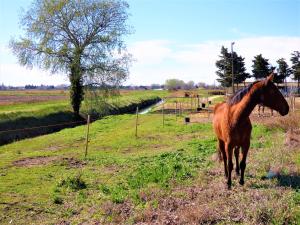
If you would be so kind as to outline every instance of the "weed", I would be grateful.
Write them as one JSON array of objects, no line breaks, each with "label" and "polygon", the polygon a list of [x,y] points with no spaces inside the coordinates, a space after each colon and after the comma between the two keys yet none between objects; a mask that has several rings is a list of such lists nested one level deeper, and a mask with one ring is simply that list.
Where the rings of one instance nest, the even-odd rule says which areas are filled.
[{"label": "weed", "polygon": [[80,190],[77,195],[77,201],[80,203],[85,203],[87,198],[87,194],[82,190]]},{"label": "weed", "polygon": [[71,177],[67,177],[66,179],[62,179],[58,184],[58,187],[66,187],[71,189],[75,191],[79,190],[84,189],[87,187],[86,182],[82,179],[81,174],[78,174],[78,175]]},{"label": "weed", "polygon": [[268,130],[281,129],[286,132],[287,131],[290,129],[298,129],[300,125],[299,121],[300,117],[299,114],[293,113],[291,113],[287,116],[283,117],[279,117],[275,119],[269,121],[265,123],[266,128],[270,129]]},{"label": "weed", "polygon": [[53,203],[56,204],[63,204],[63,198],[57,195],[54,195],[53,198]]},{"label": "weed", "polygon": [[107,195],[110,194],[111,194],[111,192],[108,186],[104,184],[101,184],[100,187],[99,187],[102,192]]},{"label": "weed", "polygon": [[130,174],[127,179],[129,187],[136,189],[141,188],[150,183],[155,183],[162,187],[169,187],[169,182],[172,180],[177,181],[181,181],[193,177],[195,170],[195,165],[199,162],[198,158],[194,156],[190,156],[186,155],[181,152],[173,152],[169,153],[164,153],[151,159],[147,159],[141,162],[135,171]]}]

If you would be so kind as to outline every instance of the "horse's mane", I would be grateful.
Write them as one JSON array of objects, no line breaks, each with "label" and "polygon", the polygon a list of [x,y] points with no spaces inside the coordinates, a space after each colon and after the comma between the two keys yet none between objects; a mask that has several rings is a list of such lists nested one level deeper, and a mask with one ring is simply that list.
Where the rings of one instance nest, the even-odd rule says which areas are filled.
[{"label": "horse's mane", "polygon": [[246,87],[237,91],[235,95],[229,99],[228,103],[230,104],[228,105],[232,105],[236,104],[241,101],[244,96],[248,93],[249,93],[254,84],[255,84],[260,81],[256,81],[252,83]]}]

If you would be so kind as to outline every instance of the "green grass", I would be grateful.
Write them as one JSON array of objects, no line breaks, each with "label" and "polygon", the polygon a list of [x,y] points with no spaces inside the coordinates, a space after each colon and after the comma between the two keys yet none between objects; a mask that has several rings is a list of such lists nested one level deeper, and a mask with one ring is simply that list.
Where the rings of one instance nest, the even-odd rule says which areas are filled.
[{"label": "green grass", "polygon": [[[39,113],[53,108],[53,109],[62,111],[67,110],[71,110],[71,108],[68,97],[67,93],[60,94],[59,92],[41,91],[34,92],[18,91],[1,91],[0,95],[5,96],[5,95],[22,96],[37,96],[54,95],[65,96],[68,98],[65,100],[53,100],[37,102],[0,105],[0,114],[11,114],[9,113],[27,114],[25,113],[32,114]],[[167,91],[147,91],[143,90],[143,91],[138,90],[136,91],[122,91],[120,96],[115,96],[108,99],[108,104],[110,104],[112,108],[123,107],[131,104],[140,102],[144,100],[153,98],[158,97],[163,97],[167,95]],[[82,111],[85,112],[89,107],[86,102],[83,101],[82,106]]]},{"label": "green grass", "polygon": [[[64,123],[62,124],[72,123],[78,121],[82,121],[82,118],[78,118],[73,115],[71,107],[69,104],[68,100],[59,100],[55,101],[52,100],[46,101],[5,105],[0,106],[0,131],[9,130],[13,130],[27,128],[44,126]],[[85,118],[87,114],[91,114],[94,119],[112,114],[119,114],[131,112],[134,112],[137,106],[141,107],[156,102],[158,98],[166,95],[166,91],[122,91],[120,96],[115,96],[107,99],[107,101],[104,105],[97,101],[93,102],[93,106],[88,104],[92,101],[83,101],[81,109],[81,113]],[[5,144],[13,141],[35,136],[54,132],[69,125],[58,127],[50,127],[41,129],[33,130],[26,132],[22,131],[10,132],[6,133],[0,137],[0,144]],[[23,92],[25,97],[29,94],[39,96],[45,94],[44,92]],[[20,95],[22,92],[17,91],[15,95]],[[51,93],[53,92],[46,91],[46,93]],[[90,110],[92,106],[94,110]]]},{"label": "green grass", "polygon": [[[227,191],[223,176],[222,165],[211,160],[211,155],[216,152],[216,141],[210,123],[184,125],[182,116],[177,119],[172,115],[165,115],[165,124],[163,128],[161,115],[150,114],[139,116],[138,138],[135,137],[135,115],[108,116],[91,124],[90,128],[88,156],[84,158],[86,126],[65,129],[55,133],[17,142],[0,147],[0,224],[7,224],[11,221],[15,224],[31,223],[36,224],[53,224],[66,221],[76,224],[83,222],[102,221],[99,223],[131,224],[136,221],[152,223],[147,217],[152,211],[169,214],[172,207],[177,204],[176,200],[194,204],[198,211],[193,214],[192,207],[180,212],[180,218],[194,218],[196,222],[227,224],[261,224],[265,223],[278,224],[298,224],[300,217],[299,202],[299,174],[292,170],[296,168],[299,173],[300,161],[298,149],[289,150],[283,145],[285,136],[283,129],[273,129],[257,124],[253,124],[251,143],[245,177],[246,185],[240,188],[235,177],[233,181],[233,191]],[[111,107],[126,106],[154,96],[166,96],[168,92],[142,91],[124,93],[121,97],[111,98]],[[265,180],[269,168],[281,168],[282,177]],[[34,111],[40,120],[46,112],[51,112],[51,106]],[[28,112],[16,111],[10,119],[21,117]],[[190,189],[200,191],[198,197],[191,197]],[[130,216],[127,218],[122,214],[126,209],[130,208]],[[242,218],[237,220],[231,216],[241,214]],[[208,218],[197,217],[207,214],[209,212]],[[218,167],[222,172],[214,172]],[[52,109],[54,113],[60,106]]]},{"label": "green grass", "polygon": [[[86,221],[99,220],[113,222],[119,213],[113,213],[106,217],[107,212],[105,206],[109,201],[116,206],[131,203],[139,215],[149,207],[159,207],[159,203],[162,196],[175,194],[185,198],[185,192],[173,192],[177,187],[204,186],[208,179],[205,173],[215,166],[210,157],[215,151],[216,141],[210,123],[184,125],[183,118],[176,121],[174,116],[166,116],[165,127],[162,127],[162,119],[160,115],[149,114],[139,116],[138,138],[135,137],[135,115],[108,116],[91,124],[90,131],[90,139],[87,158],[84,160],[84,148],[86,127],[82,126],[35,138],[21,141],[0,147],[0,213],[0,223],[6,224],[12,219],[15,224],[22,224],[28,221],[35,223],[51,224],[66,220],[75,224]],[[270,185],[269,181],[261,181],[260,178],[264,173],[265,164],[272,158],[270,148],[274,147],[272,143],[274,135],[278,143],[282,142],[283,130],[269,130],[261,125],[254,125],[253,130],[250,156],[255,153],[255,160],[258,164],[251,163],[247,166],[246,181],[248,185],[245,190],[270,190],[271,195],[264,206],[272,205],[272,198],[278,199],[277,189]],[[268,215],[268,221],[281,221],[284,216],[282,211],[267,212],[263,207],[256,210],[247,212],[247,219],[258,218],[254,221],[263,220],[263,215]],[[48,156],[49,161],[43,164],[30,164],[23,166],[17,166],[16,161],[24,159],[30,160]],[[291,207],[296,207],[299,198],[297,191],[293,191],[291,197],[283,196]],[[251,201],[252,197],[245,193],[244,201]],[[258,173],[257,178],[252,178],[249,174],[253,174],[253,170]],[[145,196],[155,196],[149,200],[145,200]]]},{"label": "green grass", "polygon": [[[63,204],[71,204],[77,209],[79,201],[83,203],[79,206],[87,213],[90,206],[88,202],[92,201],[99,205],[108,199],[119,204],[129,198],[136,202],[136,204],[142,204],[139,195],[141,189],[146,190],[153,187],[168,189],[176,183],[187,183],[197,175],[198,168],[208,166],[207,157],[214,152],[215,141],[211,136],[211,124],[198,124],[187,126],[175,121],[174,118],[166,118],[166,126],[162,129],[161,117],[157,115],[140,116],[139,137],[135,139],[134,132],[134,116],[128,115],[121,116],[111,116],[91,124],[90,133],[90,140],[87,160],[83,163],[85,127],[83,126],[71,129],[66,129],[54,134],[26,140],[0,147],[0,167],[2,168],[0,184],[0,202],[10,203],[15,202],[20,212],[15,214],[15,206],[8,207],[6,217],[2,218],[4,222],[6,218],[15,218],[21,223],[29,218],[28,207],[47,209],[53,213],[43,211],[43,217],[49,221],[54,221],[57,216],[71,220],[72,215],[62,213],[61,208]],[[57,157],[57,159],[46,164],[26,167],[13,166],[14,161],[30,157],[42,157],[40,156]],[[76,159],[81,166],[78,168],[72,167],[62,158],[69,158]],[[180,136],[182,140],[174,143],[170,138],[176,136]],[[0,204],[0,211],[4,210],[6,204]]]}]

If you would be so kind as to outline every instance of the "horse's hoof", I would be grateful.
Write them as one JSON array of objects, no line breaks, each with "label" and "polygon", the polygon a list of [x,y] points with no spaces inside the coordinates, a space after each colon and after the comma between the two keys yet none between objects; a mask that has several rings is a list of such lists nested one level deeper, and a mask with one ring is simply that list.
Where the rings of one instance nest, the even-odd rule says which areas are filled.
[{"label": "horse's hoof", "polygon": [[242,180],[240,180],[239,183],[240,185],[244,185],[244,181]]},{"label": "horse's hoof", "polygon": [[227,182],[227,186],[228,190],[230,190],[232,185],[232,182]]}]

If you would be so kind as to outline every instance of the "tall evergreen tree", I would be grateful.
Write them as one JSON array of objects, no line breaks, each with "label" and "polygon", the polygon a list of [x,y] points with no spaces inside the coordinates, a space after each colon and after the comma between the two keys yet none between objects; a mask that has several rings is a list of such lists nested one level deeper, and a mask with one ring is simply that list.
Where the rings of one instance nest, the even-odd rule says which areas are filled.
[{"label": "tall evergreen tree", "polygon": [[277,60],[278,67],[277,69],[277,73],[275,77],[274,75],[274,80],[273,78],[274,83],[281,83],[285,82],[286,78],[290,76],[291,74],[291,70],[286,62],[284,58],[279,58],[281,59]]},{"label": "tall evergreen tree", "polygon": [[233,65],[234,71],[233,69],[234,77],[234,83],[237,84],[245,81],[249,76],[249,75],[246,71],[245,67],[244,58],[240,56],[238,56],[236,52],[233,52],[233,54],[229,53],[227,48],[223,47],[222,45],[221,51],[221,55],[218,55],[220,59],[216,61],[216,66],[218,69],[216,72],[219,78],[216,80],[224,87],[230,87],[232,84],[232,55],[233,57]]},{"label": "tall evergreen tree", "polygon": [[266,77],[272,72],[274,68],[271,68],[270,63],[269,65],[268,59],[263,58],[261,54],[258,55],[253,58],[255,59],[251,61],[253,62],[252,69],[253,67],[252,71],[253,75],[252,76],[257,80],[258,80],[262,79]]},{"label": "tall evergreen tree", "polygon": [[290,55],[292,55],[291,59],[290,59],[292,63],[292,68],[291,66],[293,77],[293,79],[297,81],[298,85],[297,86],[297,92],[299,93],[300,74],[300,53],[299,51],[295,51]]},{"label": "tall evergreen tree", "polygon": [[243,57],[239,56],[237,56],[235,52],[233,53],[234,61],[233,59],[234,65],[234,83],[238,84],[244,82],[248,78],[250,78],[250,74],[246,72],[245,64],[244,59]]},{"label": "tall evergreen tree", "polygon": [[221,54],[219,56],[220,59],[216,61],[216,66],[218,69],[216,72],[217,76],[220,77],[216,80],[224,87],[230,87],[232,83],[231,69],[230,55],[228,52],[228,49],[223,46],[222,46],[221,50]]}]

